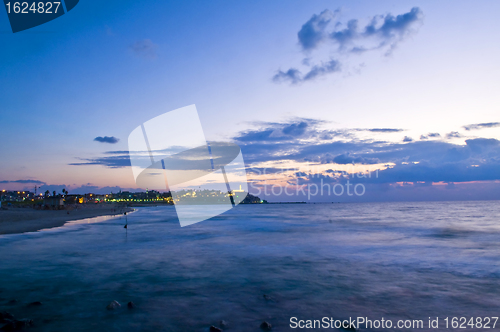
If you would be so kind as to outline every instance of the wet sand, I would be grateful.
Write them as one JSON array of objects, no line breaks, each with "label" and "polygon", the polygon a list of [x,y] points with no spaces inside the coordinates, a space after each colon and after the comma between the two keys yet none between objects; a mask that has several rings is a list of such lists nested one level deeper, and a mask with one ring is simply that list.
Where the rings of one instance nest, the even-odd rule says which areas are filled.
[{"label": "wet sand", "polygon": [[10,208],[7,210],[0,210],[0,235],[7,234],[12,234],[29,232],[33,232],[44,229],[63,226],[66,222],[71,221],[107,215],[121,214],[125,212],[129,212],[133,210],[122,205],[107,204],[105,205],[80,205],[77,209],[69,210],[36,210],[29,208]]}]

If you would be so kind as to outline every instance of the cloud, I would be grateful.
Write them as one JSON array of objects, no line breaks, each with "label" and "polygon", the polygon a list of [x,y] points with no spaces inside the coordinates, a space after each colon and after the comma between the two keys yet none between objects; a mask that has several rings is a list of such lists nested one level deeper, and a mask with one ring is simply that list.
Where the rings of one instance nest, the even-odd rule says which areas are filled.
[{"label": "cloud", "polygon": [[[404,151],[396,151],[402,149],[402,145],[386,145],[387,153],[372,153],[381,157],[378,162],[382,159],[391,159],[396,164],[386,169],[378,170],[377,175],[367,178],[356,178],[355,182],[364,183],[383,184],[407,182],[416,183],[420,182],[427,183],[451,182],[455,183],[479,181],[500,181],[500,141],[496,140],[482,141],[469,142],[464,146],[446,143],[442,144],[435,142],[424,142],[427,144],[410,143],[406,145],[410,147]],[[332,170],[327,177],[322,173],[312,173],[302,174],[301,184],[314,183],[319,184],[321,180],[325,183],[345,183],[349,177],[339,172],[335,175],[336,171]],[[359,163],[366,164],[367,157],[370,153],[353,151],[336,157],[332,160],[337,164]],[[400,157],[406,153],[406,159]],[[408,161],[400,162],[405,159]],[[403,154],[398,156],[399,152]]]},{"label": "cloud", "polygon": [[[347,57],[351,54],[359,54],[379,50],[388,55],[404,40],[410,35],[418,30],[418,26],[422,21],[423,14],[420,8],[414,6],[409,12],[395,16],[391,14],[372,16],[365,25],[357,19],[348,20],[344,28],[339,19],[339,9],[333,12],[326,9],[319,14],[315,14],[302,26],[297,35],[299,44],[302,50],[308,54],[322,44],[329,44],[335,47],[329,52],[335,54],[335,59],[312,66],[306,74],[302,75],[301,70],[294,67],[284,71],[280,69],[273,77],[273,81],[277,83],[286,82],[294,84],[312,80],[317,77],[341,71],[342,66],[338,58],[342,56]],[[308,57],[301,62],[306,66],[311,66],[312,58]]]},{"label": "cloud", "polygon": [[247,174],[254,174],[258,175],[269,174],[278,174],[297,170],[294,168],[281,168],[269,167],[265,168],[259,167],[254,167],[252,168],[247,168]]},{"label": "cloud", "polygon": [[[467,139],[464,144],[456,144],[444,140],[428,139],[415,141],[408,138],[402,142],[386,141],[375,139],[379,133],[396,133],[404,130],[396,128],[372,128],[326,129],[327,121],[307,118],[293,118],[283,122],[264,122],[254,123],[256,128],[238,133],[233,138],[241,148],[250,174],[256,178],[264,172],[263,163],[275,163],[272,167],[265,169],[267,174],[285,173],[292,170],[279,167],[280,164],[286,165],[309,162],[313,164],[332,165],[331,172],[318,175],[329,175],[323,180],[336,181],[346,181],[336,173],[334,165],[362,164],[367,165],[379,164],[386,165],[387,169],[379,170],[379,178],[363,181],[376,185],[404,182],[412,182],[416,183],[485,181],[500,180],[500,140],[488,138]],[[130,167],[129,151],[108,151],[103,156],[90,159],[83,159],[70,165],[99,165],[112,168]],[[305,174],[302,181],[313,181],[314,174]],[[430,133],[423,136],[435,138],[442,137],[437,133]],[[446,137],[462,136],[457,132],[450,132]],[[367,138],[361,132],[373,133],[373,137]]]},{"label": "cloud", "polygon": [[[259,129],[240,132],[233,138],[241,147],[246,160],[250,162],[261,162],[287,159],[300,162],[311,161],[325,163],[333,163],[334,158],[352,151],[372,151],[385,143],[369,139],[362,139],[357,136],[359,132],[370,132],[375,134],[384,133],[394,133],[403,131],[403,129],[393,128],[359,128],[330,130],[320,129],[329,122],[304,118],[296,118],[284,123],[259,123]],[[376,156],[358,156],[353,156],[355,162],[372,164],[377,160]],[[352,163],[352,158],[346,163]]]},{"label": "cloud", "polygon": [[340,63],[336,60],[333,59],[325,63],[321,63],[320,65],[315,65],[304,75],[298,70],[294,68],[291,68],[284,72],[280,70],[274,75],[273,80],[275,82],[282,82],[287,81],[292,84],[296,84],[307,81],[313,80],[321,76],[328,75],[326,74],[337,72],[341,70]]},{"label": "cloud", "polygon": [[316,48],[320,42],[324,40],[326,36],[325,31],[326,28],[332,19],[333,20],[340,12],[339,8],[334,12],[326,9],[318,15],[314,14],[302,27],[298,33],[298,37],[299,43],[304,50],[310,50]]},{"label": "cloud", "polygon": [[[253,164],[272,161],[279,162],[291,161],[296,162],[307,162],[323,164],[381,164],[392,165],[386,170],[381,170],[379,179],[370,181],[376,183],[415,182],[419,181],[442,182],[458,182],[500,180],[500,141],[495,139],[479,138],[466,140],[465,145],[457,144],[439,140],[430,140],[416,141],[408,139],[401,143],[358,138],[356,134],[360,129],[340,130],[334,131],[320,129],[326,122],[316,120],[310,123],[308,119],[298,118],[285,123],[262,123],[261,128],[241,133],[234,138],[241,147],[247,163],[251,168]],[[288,132],[296,135],[285,135],[283,128],[290,128]],[[428,136],[439,137],[438,133],[432,133]]]},{"label": "cloud", "polygon": [[413,140],[414,139],[408,136],[405,136],[403,140],[403,142],[412,142]]},{"label": "cloud", "polygon": [[158,45],[154,43],[149,39],[143,39],[145,40],[140,40],[135,42],[135,43],[130,46],[130,50],[132,51],[135,56],[149,59],[153,59],[157,58],[157,51]]},{"label": "cloud", "polygon": [[478,138],[474,139],[469,139],[465,141],[467,146],[471,148],[471,150],[475,152],[476,153],[483,153],[492,149],[498,148],[500,145],[500,141],[499,141],[495,139],[481,138]]},{"label": "cloud", "polygon": [[489,122],[491,123],[486,123],[472,124],[464,126],[463,127],[464,129],[468,131],[472,130],[476,130],[488,128],[500,127],[500,122]]},{"label": "cloud", "polygon": [[337,164],[375,164],[379,163],[379,160],[375,158],[366,158],[359,156],[353,156],[349,154],[351,153],[347,153],[336,156],[332,161]]},{"label": "cloud", "polygon": [[287,142],[292,142],[302,137],[310,138],[312,135],[320,133],[316,129],[316,127],[327,122],[324,121],[306,118],[297,118],[285,123],[270,123],[272,122],[259,123],[261,129],[245,131],[241,132],[232,139],[245,144],[252,142],[264,144],[270,143]]},{"label": "cloud", "polygon": [[274,75],[273,80],[275,82],[281,82],[288,81],[293,84],[296,84],[302,81],[302,75],[300,71],[294,68],[290,68],[285,72],[281,70],[280,70]]},{"label": "cloud", "polygon": [[386,128],[373,128],[371,129],[366,129],[366,130],[371,132],[388,133],[400,132],[404,131],[404,129]]},{"label": "cloud", "polygon": [[347,22],[346,28],[334,31],[329,34],[328,38],[334,41],[338,48],[338,51],[345,51],[357,53],[361,53],[382,48],[386,48],[388,53],[393,49],[413,31],[414,26],[422,20],[423,14],[419,7],[414,7],[409,12],[395,16],[391,14],[373,16],[368,24],[360,29],[360,23],[357,19],[353,19]]},{"label": "cloud", "polygon": [[421,135],[420,138],[421,140],[425,140],[431,138],[438,138],[442,136],[438,133],[429,133],[426,135]]},{"label": "cloud", "polygon": [[95,138],[94,137],[94,141],[100,142],[101,143],[105,143],[114,144],[118,143],[119,139],[115,137],[111,136],[112,137],[105,136],[103,137],[99,136]]},{"label": "cloud", "polygon": [[131,166],[130,158],[127,150],[126,154],[120,155],[116,155],[109,157],[103,157],[91,159],[86,159],[78,158],[82,161],[80,162],[71,163],[68,165],[75,166],[99,165],[105,166],[111,168],[118,168],[127,167]]},{"label": "cloud", "polygon": [[45,182],[37,180],[2,180],[4,181],[0,181],[0,184],[10,184],[14,183],[21,184],[45,184]]},{"label": "cloud", "polygon": [[305,75],[303,80],[306,81],[314,79],[317,77],[325,75],[331,73],[340,71],[340,64],[337,60],[333,60],[328,61],[328,62],[313,66],[311,70]]},{"label": "cloud", "polygon": [[390,50],[394,49],[396,45],[412,32],[412,28],[416,23],[421,22],[423,14],[419,7],[413,7],[410,12],[395,16],[388,14],[382,18],[382,25],[377,28],[380,20],[380,16],[375,16],[370,24],[366,26],[362,34],[363,38],[368,38],[375,36],[379,38],[381,42],[378,47],[389,46]]},{"label": "cloud", "polygon": [[455,131],[453,132],[448,133],[444,136],[448,139],[459,138],[465,137],[463,135],[458,132]]}]

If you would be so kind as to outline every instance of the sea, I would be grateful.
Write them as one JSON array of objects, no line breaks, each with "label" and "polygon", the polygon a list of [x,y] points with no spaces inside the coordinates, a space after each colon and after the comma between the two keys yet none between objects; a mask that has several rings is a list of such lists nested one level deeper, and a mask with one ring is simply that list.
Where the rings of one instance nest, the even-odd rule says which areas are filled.
[{"label": "sea", "polygon": [[[268,204],[240,205],[217,217],[186,227],[180,227],[173,206],[144,207],[126,216],[98,218],[69,223],[62,227],[30,233],[0,236],[0,311],[8,311],[18,318],[31,318],[35,324],[28,331],[72,332],[81,331],[208,331],[211,325],[226,331],[262,331],[261,324],[266,322],[272,325],[272,331],[335,331],[335,326],[306,326],[308,322],[329,322],[365,319],[373,324],[355,326],[360,331],[435,331],[436,318],[439,330],[495,330],[500,328],[500,321],[493,327],[494,317],[500,316],[500,201],[465,201],[456,202],[290,204]],[[111,300],[122,305],[114,310],[106,309]],[[391,327],[374,327],[383,320],[391,322]],[[459,326],[464,319],[471,324]],[[128,308],[127,302],[133,302],[134,308]],[[489,329],[483,328],[489,318]],[[39,305],[28,305],[38,300]]]}]

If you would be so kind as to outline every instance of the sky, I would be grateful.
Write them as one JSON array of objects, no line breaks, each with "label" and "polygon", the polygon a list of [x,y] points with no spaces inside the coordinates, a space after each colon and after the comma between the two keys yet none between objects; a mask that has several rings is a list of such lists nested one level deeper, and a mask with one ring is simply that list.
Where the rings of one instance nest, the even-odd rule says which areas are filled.
[{"label": "sky", "polygon": [[[500,45],[497,41],[500,29],[496,14],[500,8],[498,1],[466,1],[181,1],[81,1],[71,12],[41,26],[13,34],[5,11],[0,13],[0,122],[1,134],[0,189],[32,189],[36,185],[51,191],[66,188],[70,193],[103,192],[138,189],[129,165],[127,137],[137,126],[168,111],[195,104],[207,139],[213,141],[230,141],[240,145],[247,168],[251,192],[274,201],[373,201],[500,199],[500,79]],[[316,185],[345,186],[347,182],[364,185],[364,195],[309,195]],[[278,184],[296,188],[306,186],[308,191],[291,195],[266,193],[265,189]],[[373,174],[371,178],[353,177],[352,172]]]}]

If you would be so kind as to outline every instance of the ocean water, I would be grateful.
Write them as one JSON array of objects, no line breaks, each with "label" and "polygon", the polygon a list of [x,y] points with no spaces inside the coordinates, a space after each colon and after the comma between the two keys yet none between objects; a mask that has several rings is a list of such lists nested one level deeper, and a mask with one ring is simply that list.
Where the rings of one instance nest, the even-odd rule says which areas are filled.
[{"label": "ocean water", "polygon": [[[258,331],[262,321],[271,322],[274,331],[290,331],[290,318],[309,319],[361,317],[372,319],[422,319],[426,325],[429,318],[458,317],[500,317],[500,201],[485,202],[396,203],[264,205],[241,205],[222,215],[192,226],[180,228],[173,207],[142,208],[128,216],[128,232],[123,228],[125,218],[108,218],[96,223],[72,223],[60,228],[33,233],[0,236],[0,311],[6,310],[19,317],[33,318],[35,325],[30,331],[205,331],[222,320],[228,322],[225,331]],[[119,301],[123,307],[113,311],[105,310],[111,300]],[[30,307],[26,304],[41,300],[42,306]],[[135,302],[137,308],[127,309],[127,301]],[[18,303],[8,304],[14,298]]]}]

